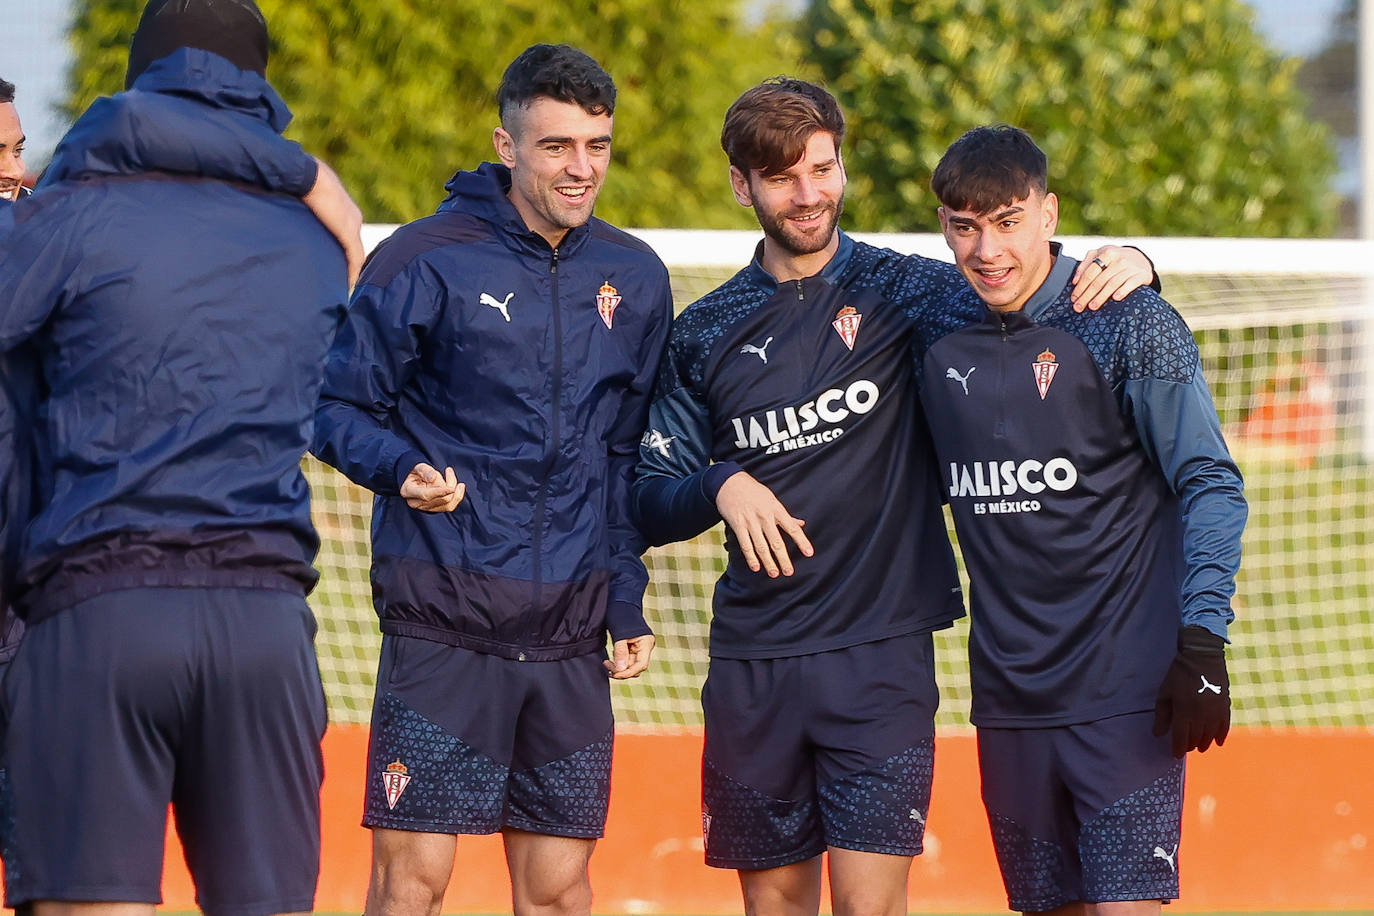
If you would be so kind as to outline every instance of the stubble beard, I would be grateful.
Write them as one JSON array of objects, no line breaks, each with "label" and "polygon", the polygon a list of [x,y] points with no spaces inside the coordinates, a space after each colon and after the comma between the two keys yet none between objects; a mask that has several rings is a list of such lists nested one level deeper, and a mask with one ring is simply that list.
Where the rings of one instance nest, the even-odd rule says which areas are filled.
[{"label": "stubble beard", "polygon": [[588,188],[586,195],[588,199],[585,207],[569,203],[550,185],[546,190],[544,195],[544,217],[562,229],[571,230],[589,222],[594,212],[595,203],[602,187],[599,182]]}]

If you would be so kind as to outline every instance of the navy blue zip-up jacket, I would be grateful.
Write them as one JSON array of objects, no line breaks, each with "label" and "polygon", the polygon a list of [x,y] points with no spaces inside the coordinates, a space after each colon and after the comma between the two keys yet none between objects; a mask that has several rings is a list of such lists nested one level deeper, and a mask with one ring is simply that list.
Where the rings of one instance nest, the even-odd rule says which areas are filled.
[{"label": "navy blue zip-up jacket", "polygon": [[1139,290],[1095,315],[1074,313],[1068,298],[1076,261],[1060,254],[1044,284],[1018,312],[994,313],[968,290],[962,313],[982,308],[977,320],[933,329],[923,340],[922,396],[972,585],[970,649],[974,724],[999,727],[1063,725],[1153,709],[1158,688],[1173,657],[1179,625],[1197,625],[1225,637],[1246,514],[1241,477],[1227,450],[1191,333],[1176,312],[1152,290]]},{"label": "navy blue zip-up jacket", "polygon": [[[291,115],[265,80],[207,52],[184,49],[150,66],[130,92],[93,106],[62,143],[37,195],[21,209],[0,258],[0,351],[9,354],[33,347],[40,367],[34,513],[24,532],[16,592],[30,623],[94,594],[135,586],[261,587],[306,592],[316,579],[311,565],[318,542],[309,518],[308,490],[298,463],[310,439],[325,354],[345,311],[345,263],[339,246],[299,201],[203,177],[145,172],[139,158],[148,138],[132,138],[110,113],[150,93],[199,107],[179,124],[212,124],[197,155],[212,158],[215,132],[246,117],[282,130]],[[187,149],[179,138],[168,149]]]},{"label": "navy blue zip-up jacket", "polygon": [[[0,665],[6,664],[13,658],[23,634],[24,624],[12,602],[18,572],[17,565],[23,530],[32,510],[32,494],[34,454],[29,433],[36,419],[26,413],[35,407],[36,365],[31,353],[0,353]],[[6,237],[14,225],[14,202],[0,199],[0,252],[5,248]],[[29,195],[28,189],[21,189],[19,200],[25,200]]]},{"label": "navy blue zip-up jacket", "polygon": [[[374,601],[384,633],[424,638],[504,657],[533,661],[567,658],[604,649],[607,628],[616,641],[646,634],[641,601],[648,577],[640,557],[644,546],[630,519],[629,492],[636,452],[671,317],[671,296],[666,269],[648,246],[597,218],[568,232],[556,251],[527,227],[509,200],[510,176],[506,167],[489,163],[454,176],[437,214],[400,228],[371,255],[354,295],[349,319],[330,356],[314,445],[315,454],[376,494],[372,528]],[[467,488],[465,500],[450,514],[412,510],[398,494],[403,479],[420,462],[454,469]]]},{"label": "navy blue zip-up jacket", "polygon": [[841,234],[838,252],[817,276],[780,283],[765,271],[758,258],[675,320],[640,456],[635,494],[638,521],[653,544],[692,537],[721,520],[713,501],[725,479],[742,468],[770,488],[793,515],[805,519],[814,557],[793,556],[794,576],[774,578],[748,568],[731,533],[727,532],[728,564],[715,589],[710,647],[713,658],[777,658],[825,651],[944,627],[963,614],[961,592],[941,509],[938,474],[919,410],[913,359],[913,338],[922,314],[965,285],[951,265],[868,246]]},{"label": "navy blue zip-up jacket", "polygon": [[18,200],[14,201],[7,199],[0,199],[0,245],[4,244],[5,237],[14,226],[14,208],[16,203],[26,200],[32,193],[26,188],[20,188]]}]

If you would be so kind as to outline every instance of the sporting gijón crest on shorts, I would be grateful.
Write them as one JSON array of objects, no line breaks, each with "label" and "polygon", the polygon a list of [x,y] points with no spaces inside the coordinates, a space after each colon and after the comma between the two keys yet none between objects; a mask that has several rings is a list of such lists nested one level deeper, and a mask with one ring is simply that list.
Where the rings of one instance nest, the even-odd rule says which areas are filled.
[{"label": "sporting gij\u00f3n crest on shorts", "polygon": [[1159,684],[1172,658],[1180,621],[1225,627],[1244,517],[1238,474],[1226,451],[1190,331],[1172,308],[1149,289],[1095,313],[1075,314],[1067,296],[1075,261],[1061,256],[1042,288],[1022,310],[1002,314],[984,308],[982,320],[935,340],[924,354],[920,378],[922,399],[971,582],[973,722],[989,726],[1072,724],[1153,708]]},{"label": "sporting gij\u00f3n crest on shorts", "polygon": [[715,589],[711,655],[728,658],[777,658],[829,650],[944,626],[963,612],[960,592],[939,508],[936,477],[917,402],[912,352],[913,320],[874,287],[840,283],[855,244],[848,242],[821,274],[798,281],[775,282],[756,262],[688,309],[675,321],[640,454],[636,502],[641,518],[674,511],[674,498],[658,497],[679,485],[698,494],[708,465],[739,467],[770,488],[792,515],[802,519],[816,555],[807,559],[789,542],[795,575],[773,579],[749,570],[733,537],[727,537],[728,564]]}]

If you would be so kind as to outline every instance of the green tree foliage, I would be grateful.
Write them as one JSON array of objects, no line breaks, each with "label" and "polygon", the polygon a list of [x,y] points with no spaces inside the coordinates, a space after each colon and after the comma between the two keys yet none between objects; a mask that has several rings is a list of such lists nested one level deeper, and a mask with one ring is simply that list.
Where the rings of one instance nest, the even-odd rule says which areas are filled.
[{"label": "green tree foliage", "polygon": [[[1327,125],[1345,150],[1358,149],[1356,135],[1358,131],[1358,56],[1355,38],[1358,33],[1358,12],[1356,0],[1346,0],[1331,24],[1328,43],[1313,55],[1304,60],[1296,76],[1298,85],[1310,98],[1309,112],[1311,116]],[[1358,233],[1359,223],[1358,188],[1350,188],[1347,183],[1340,204],[1338,234],[1350,236]]]},{"label": "green tree foliage", "polygon": [[1357,131],[1357,51],[1355,37],[1358,32],[1358,14],[1355,0],[1346,0],[1332,24],[1329,41],[1321,50],[1303,62],[1297,76],[1298,85],[1311,97],[1310,114],[1329,125],[1339,137],[1354,137]]},{"label": "green tree foliage", "polygon": [[[383,0],[259,0],[274,39],[268,77],[297,114],[288,135],[336,167],[371,222],[406,221],[433,211],[452,172],[494,157],[490,133],[497,124],[494,98],[505,65],[527,46],[540,41],[569,43],[584,49],[610,70],[619,88],[613,165],[596,212],[621,225],[743,227],[752,219],[731,197],[718,137],[723,113],[740,91],[783,68],[777,58],[789,39],[778,26],[746,24],[740,0],[604,0],[594,5],[528,0]],[[144,0],[77,0],[71,38],[75,51],[69,111],[78,113],[96,96],[121,90],[128,44]]]},{"label": "green tree foliage", "polygon": [[1296,60],[1283,60],[1256,35],[1250,9],[1240,0],[814,0],[801,20],[800,39],[851,117],[846,159],[850,180],[849,224],[869,231],[936,230],[929,176],[947,146],[968,128],[991,122],[1015,123],[1035,135],[1050,157],[1051,185],[1061,198],[1061,232],[1233,236],[1309,236],[1330,234],[1336,214],[1328,184],[1335,162],[1328,131],[1305,116],[1305,100],[1295,87]]}]

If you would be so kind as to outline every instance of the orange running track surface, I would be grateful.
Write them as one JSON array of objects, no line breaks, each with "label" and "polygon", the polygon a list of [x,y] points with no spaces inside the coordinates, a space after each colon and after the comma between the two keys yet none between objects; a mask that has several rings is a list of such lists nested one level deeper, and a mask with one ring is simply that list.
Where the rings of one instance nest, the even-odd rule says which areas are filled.
[{"label": "orange running track surface", "polygon": [[[1374,733],[1363,731],[1237,730],[1221,750],[1190,755],[1181,863],[1182,898],[1172,910],[1329,910],[1374,908]],[[706,868],[702,862],[699,804],[700,736],[695,734],[627,735],[617,737],[609,824],[591,862],[597,914],[709,914],[741,912],[735,873]],[[995,912],[1006,908],[978,792],[975,746],[972,735],[958,734],[937,739],[935,782],[924,855],[914,861],[910,885],[911,911]],[[369,831],[359,826],[367,730],[359,726],[334,726],[325,738],[324,837],[317,910],[358,913],[364,903],[369,865]],[[444,906],[445,912],[509,912],[509,889],[499,837],[460,837],[458,858]],[[193,909],[195,897],[171,826],[163,891],[168,909]]]}]

